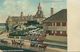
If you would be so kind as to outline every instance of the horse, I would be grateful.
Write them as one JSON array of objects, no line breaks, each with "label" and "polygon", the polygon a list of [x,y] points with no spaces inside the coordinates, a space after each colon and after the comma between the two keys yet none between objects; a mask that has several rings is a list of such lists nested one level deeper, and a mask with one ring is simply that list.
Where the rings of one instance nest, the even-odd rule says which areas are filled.
[{"label": "horse", "polygon": [[47,47],[47,44],[40,44],[37,46],[45,51]]},{"label": "horse", "polygon": [[6,44],[7,44],[9,43],[5,40],[1,40],[0,42]]},{"label": "horse", "polygon": [[22,42],[18,42],[14,40],[12,40],[12,44],[16,46],[22,47],[23,45],[23,43]]}]

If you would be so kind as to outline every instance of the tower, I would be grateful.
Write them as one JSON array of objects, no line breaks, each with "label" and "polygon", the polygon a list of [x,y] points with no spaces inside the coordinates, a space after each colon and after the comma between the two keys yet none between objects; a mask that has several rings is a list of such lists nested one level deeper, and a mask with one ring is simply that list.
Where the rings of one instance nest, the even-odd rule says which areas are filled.
[{"label": "tower", "polygon": [[35,14],[34,19],[38,21],[40,23],[43,21],[44,17],[41,5],[40,4],[39,2],[39,6],[38,4],[36,15]]},{"label": "tower", "polygon": [[38,9],[40,12],[41,8],[40,3],[39,2]]},{"label": "tower", "polygon": [[22,18],[23,16],[23,12],[22,11],[20,15],[21,15]]},{"label": "tower", "polygon": [[54,10],[53,12],[53,8],[51,8],[51,15],[52,17]]},{"label": "tower", "polygon": [[43,17],[43,13],[42,8],[40,4],[40,2],[38,6],[38,11],[37,11],[35,16],[38,18],[42,18]]}]

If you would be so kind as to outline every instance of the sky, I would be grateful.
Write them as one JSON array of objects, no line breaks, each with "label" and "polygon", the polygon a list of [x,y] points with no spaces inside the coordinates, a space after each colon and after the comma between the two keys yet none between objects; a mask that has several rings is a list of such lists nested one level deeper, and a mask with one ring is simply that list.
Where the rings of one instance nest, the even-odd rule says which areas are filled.
[{"label": "sky", "polygon": [[67,0],[0,0],[0,23],[5,23],[8,16],[19,16],[21,11],[23,11],[24,15],[29,15],[27,14],[31,15],[35,15],[37,11],[37,8],[40,1],[41,5],[44,15],[45,16],[47,17],[50,16],[50,8],[53,7],[54,9],[54,13],[55,13],[61,10],[61,9],[65,9],[67,4],[67,1],[66,3]]}]

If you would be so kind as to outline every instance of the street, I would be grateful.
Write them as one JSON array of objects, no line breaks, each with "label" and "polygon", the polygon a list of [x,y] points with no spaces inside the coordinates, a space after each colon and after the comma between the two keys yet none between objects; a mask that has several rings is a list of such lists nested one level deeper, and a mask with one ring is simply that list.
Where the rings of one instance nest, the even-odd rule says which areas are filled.
[{"label": "street", "polygon": [[[23,44],[22,48],[18,47],[17,45],[15,46],[11,45],[13,44],[8,44],[0,43],[0,47],[2,46],[5,47],[6,46],[7,47],[14,48],[18,48],[28,50],[26,49],[31,50],[39,52],[45,52],[43,51],[48,52],[54,52],[52,51],[57,52],[68,52],[64,49],[56,48],[52,47],[48,47],[44,50],[43,48],[35,47],[30,47],[30,41],[29,40],[25,40],[24,42],[24,46]],[[0,48],[0,49],[1,49],[2,48]]]}]

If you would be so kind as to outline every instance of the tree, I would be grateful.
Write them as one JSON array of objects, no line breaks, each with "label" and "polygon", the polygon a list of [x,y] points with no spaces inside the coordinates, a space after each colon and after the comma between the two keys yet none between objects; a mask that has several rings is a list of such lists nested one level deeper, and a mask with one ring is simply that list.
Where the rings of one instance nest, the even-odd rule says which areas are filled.
[{"label": "tree", "polygon": [[26,23],[27,26],[32,25],[39,25],[39,22],[35,21],[28,21],[27,25]]}]

